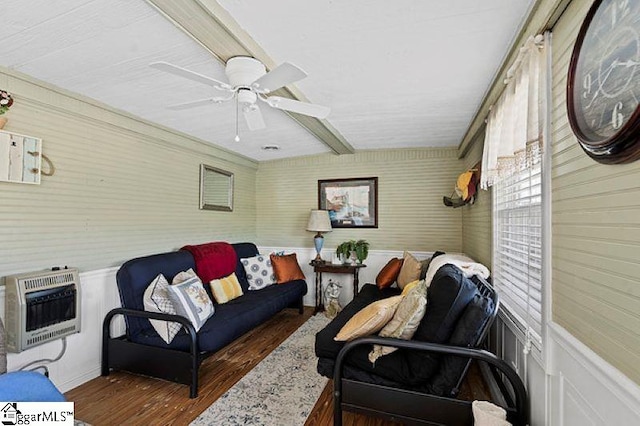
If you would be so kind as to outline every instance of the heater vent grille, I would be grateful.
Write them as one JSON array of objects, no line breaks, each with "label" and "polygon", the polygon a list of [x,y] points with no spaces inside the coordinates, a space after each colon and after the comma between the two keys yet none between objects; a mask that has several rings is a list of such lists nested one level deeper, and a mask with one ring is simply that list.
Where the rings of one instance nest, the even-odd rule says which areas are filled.
[{"label": "heater vent grille", "polygon": [[25,290],[31,290],[45,288],[52,286],[64,284],[73,283],[74,281],[74,277],[73,273],[65,271],[59,274],[33,278],[24,280],[24,284]]},{"label": "heater vent grille", "polygon": [[76,330],[76,326],[71,326],[42,334],[31,338],[27,339],[27,346],[34,346],[41,343],[47,342],[56,338],[61,337],[74,333]]},{"label": "heater vent grille", "polygon": [[38,272],[9,276],[5,280],[5,305],[7,345],[7,349],[12,352],[20,352],[24,350],[80,331],[80,282],[77,268],[66,268],[64,269]]}]

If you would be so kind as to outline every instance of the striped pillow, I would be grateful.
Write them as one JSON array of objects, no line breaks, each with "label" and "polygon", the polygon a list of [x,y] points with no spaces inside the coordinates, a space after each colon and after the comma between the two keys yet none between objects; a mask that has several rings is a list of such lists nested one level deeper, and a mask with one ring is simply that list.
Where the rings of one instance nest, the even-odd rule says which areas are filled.
[{"label": "striped pillow", "polygon": [[210,287],[213,295],[217,303],[223,304],[238,297],[243,295],[241,287],[235,273],[223,278],[210,281]]}]

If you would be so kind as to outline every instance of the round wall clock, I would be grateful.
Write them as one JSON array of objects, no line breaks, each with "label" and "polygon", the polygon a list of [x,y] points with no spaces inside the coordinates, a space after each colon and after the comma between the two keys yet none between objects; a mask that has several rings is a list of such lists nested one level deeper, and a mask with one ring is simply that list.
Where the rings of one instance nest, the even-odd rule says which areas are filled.
[{"label": "round wall clock", "polygon": [[580,29],[570,62],[567,89],[567,106],[570,125],[584,151],[596,161],[609,164],[630,162],[640,158],[640,0],[596,0],[587,15]]}]

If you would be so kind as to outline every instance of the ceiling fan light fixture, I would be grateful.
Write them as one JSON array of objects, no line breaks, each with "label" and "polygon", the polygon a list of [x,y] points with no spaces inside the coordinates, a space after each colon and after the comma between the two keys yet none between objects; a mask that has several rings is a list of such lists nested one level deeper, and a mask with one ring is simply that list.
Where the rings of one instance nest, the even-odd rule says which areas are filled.
[{"label": "ceiling fan light fixture", "polygon": [[264,64],[254,58],[246,56],[237,56],[229,59],[226,64],[225,70],[229,83],[225,83],[198,73],[164,62],[156,62],[149,65],[153,68],[211,86],[217,90],[227,92],[227,97],[215,97],[186,102],[168,106],[171,109],[179,110],[216,103],[231,101],[236,101],[236,129],[235,142],[239,141],[239,130],[238,117],[241,109],[249,130],[253,131],[263,129],[266,125],[260,108],[257,104],[257,99],[271,107],[291,113],[299,114],[322,119],[326,118],[330,112],[330,108],[279,96],[267,96],[267,94],[304,78],[308,75],[297,66],[286,62],[267,72]]},{"label": "ceiling fan light fixture", "polygon": [[226,63],[225,73],[232,87],[241,86],[249,86],[260,77],[266,74],[266,68],[261,62],[254,58],[245,56],[231,57]]},{"label": "ceiling fan light fixture", "polygon": [[257,95],[255,93],[248,89],[241,89],[243,88],[239,89],[237,95],[237,99],[240,104],[247,105],[254,105],[257,99]]}]

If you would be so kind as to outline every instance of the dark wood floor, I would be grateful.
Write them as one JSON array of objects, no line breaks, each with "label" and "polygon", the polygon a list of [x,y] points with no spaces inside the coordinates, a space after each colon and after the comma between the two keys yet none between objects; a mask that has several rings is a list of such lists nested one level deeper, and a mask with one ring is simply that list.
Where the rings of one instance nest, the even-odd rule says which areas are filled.
[{"label": "dark wood floor", "polygon": [[[200,385],[198,399],[188,399],[188,386],[120,372],[112,372],[110,376],[96,378],[74,389],[66,394],[67,399],[75,402],[76,417],[97,426],[121,424],[134,425],[187,425],[230,388],[280,344],[312,315],[312,308],[306,308],[303,315],[292,309],[285,310],[261,326],[253,330],[204,361],[200,370]],[[305,425],[332,425],[332,382],[329,381]],[[460,395],[466,399],[482,399],[488,394],[477,371],[473,370],[463,388]],[[345,412],[344,419],[345,426],[380,426],[395,424],[366,416]]]}]

